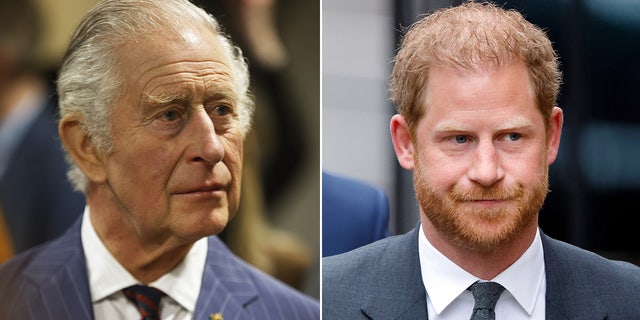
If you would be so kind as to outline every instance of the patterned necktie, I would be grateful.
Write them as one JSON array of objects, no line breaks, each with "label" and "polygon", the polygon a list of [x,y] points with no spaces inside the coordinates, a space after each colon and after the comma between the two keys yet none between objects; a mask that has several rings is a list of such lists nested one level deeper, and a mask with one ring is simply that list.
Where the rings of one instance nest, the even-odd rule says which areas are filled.
[{"label": "patterned necktie", "polygon": [[473,320],[495,320],[495,313],[494,308],[501,294],[504,290],[504,287],[497,283],[493,282],[476,282],[467,289],[472,292],[475,302],[473,312],[470,319]]},{"label": "patterned necktie", "polygon": [[135,304],[141,316],[140,320],[160,320],[159,311],[159,306],[160,300],[165,294],[161,291],[152,287],[140,285],[136,285],[129,287],[122,290],[126,297]]}]

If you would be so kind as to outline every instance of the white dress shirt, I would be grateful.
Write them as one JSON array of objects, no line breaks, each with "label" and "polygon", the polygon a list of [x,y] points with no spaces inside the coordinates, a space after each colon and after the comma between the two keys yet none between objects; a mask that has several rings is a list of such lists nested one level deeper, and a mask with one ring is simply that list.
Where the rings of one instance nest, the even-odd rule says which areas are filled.
[{"label": "white dress shirt", "polygon": [[[466,289],[479,279],[463,269],[450,260],[440,252],[428,241],[421,227],[418,240],[419,254],[422,278],[427,294],[427,303],[429,320],[456,319],[469,319],[473,310],[474,300],[471,292]],[[504,271],[490,281],[500,283],[505,289],[495,306],[496,320],[545,319],[545,303],[546,283],[542,242],[538,230],[533,242],[523,255]]]},{"label": "white dress shirt", "polygon": [[[110,253],[99,238],[91,222],[88,205],[85,209],[81,230],[82,243],[85,254],[95,320],[108,319],[139,319],[140,315],[135,306],[125,296],[121,290],[132,285],[140,284]],[[207,252],[207,239],[203,238],[196,242],[181,262],[171,271],[148,285],[161,290],[167,295],[162,298],[159,308],[161,319],[192,319],[200,288]]]}]

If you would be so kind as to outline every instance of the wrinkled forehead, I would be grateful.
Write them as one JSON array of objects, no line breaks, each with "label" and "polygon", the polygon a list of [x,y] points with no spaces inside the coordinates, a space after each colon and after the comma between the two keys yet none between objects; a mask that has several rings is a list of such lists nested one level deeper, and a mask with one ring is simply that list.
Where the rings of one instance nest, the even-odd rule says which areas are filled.
[{"label": "wrinkled forehead", "polygon": [[[177,25],[159,26],[148,30],[137,36],[133,39],[127,40],[121,48],[121,53],[125,59],[130,55],[129,49],[139,48],[147,53],[147,59],[151,59],[156,56],[168,52],[176,54],[182,51],[188,52],[193,51],[208,51],[212,58],[229,62],[230,58],[224,48],[217,33],[205,26],[192,23],[186,23]],[[146,58],[143,54],[140,58]]]},{"label": "wrinkled forehead", "polygon": [[130,98],[136,97],[141,100],[145,95],[152,94],[156,95],[169,90],[174,94],[186,94],[192,90],[210,90],[214,87],[219,89],[223,88],[231,93],[236,95],[231,61],[217,37],[211,32],[205,29],[183,28],[177,31],[155,33],[146,38],[144,42],[132,41],[127,45],[120,48],[118,56],[120,66],[123,89],[122,93]]},{"label": "wrinkled forehead", "polygon": [[174,29],[157,30],[148,34],[140,40],[136,39],[129,40],[119,48],[117,61],[129,76],[141,76],[149,70],[181,62],[190,63],[215,63],[231,69],[231,58],[214,32],[202,26],[187,26]]}]

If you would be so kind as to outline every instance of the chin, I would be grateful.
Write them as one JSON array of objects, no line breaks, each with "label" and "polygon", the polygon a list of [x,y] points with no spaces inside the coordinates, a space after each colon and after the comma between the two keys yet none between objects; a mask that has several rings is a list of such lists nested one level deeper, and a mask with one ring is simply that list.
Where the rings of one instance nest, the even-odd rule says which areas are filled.
[{"label": "chin", "polygon": [[180,222],[176,231],[184,237],[184,238],[196,241],[201,238],[219,234],[226,228],[230,218],[227,210],[213,210],[215,211],[204,214],[198,214],[196,213],[191,215]]},{"label": "chin", "polygon": [[461,228],[460,234],[458,235],[459,241],[465,244],[469,249],[479,252],[490,252],[496,249],[507,245],[511,243],[520,235],[524,232],[528,224],[528,220],[523,217],[518,219],[509,219],[509,217],[503,217],[499,220],[489,222],[485,221],[475,221]]}]

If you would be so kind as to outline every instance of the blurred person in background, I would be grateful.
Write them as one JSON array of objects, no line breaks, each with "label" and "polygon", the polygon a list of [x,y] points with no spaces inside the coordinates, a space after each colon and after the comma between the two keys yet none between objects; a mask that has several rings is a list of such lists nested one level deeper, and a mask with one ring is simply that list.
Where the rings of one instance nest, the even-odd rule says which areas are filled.
[{"label": "blurred person in background", "polygon": [[324,257],[346,252],[389,236],[389,200],[384,190],[349,176],[323,170],[322,175],[322,256]]},{"label": "blurred person in background", "polygon": [[61,110],[59,132],[72,165],[69,176],[76,189],[84,193],[87,203],[84,213],[64,235],[44,246],[28,251],[0,267],[0,317],[44,319],[61,317],[109,319],[139,317],[135,298],[144,295],[152,310],[159,311],[161,318],[198,319],[205,317],[294,319],[319,319],[318,302],[252,267],[232,254],[217,237],[237,211],[240,199],[245,138],[250,130],[253,102],[249,92],[249,72],[241,51],[232,44],[213,17],[186,0],[164,0],[116,1],[107,0],[99,3],[86,15],[74,35],[63,60],[58,82]]},{"label": "blurred person in background", "polygon": [[57,99],[45,73],[36,62],[37,45],[41,29],[40,12],[31,0],[2,0],[0,4],[0,206],[3,213],[4,227],[0,229],[0,241],[8,249],[0,261],[59,235],[79,216],[84,206],[84,199],[80,193],[74,192],[66,177],[68,167],[64,160],[57,129]]}]

